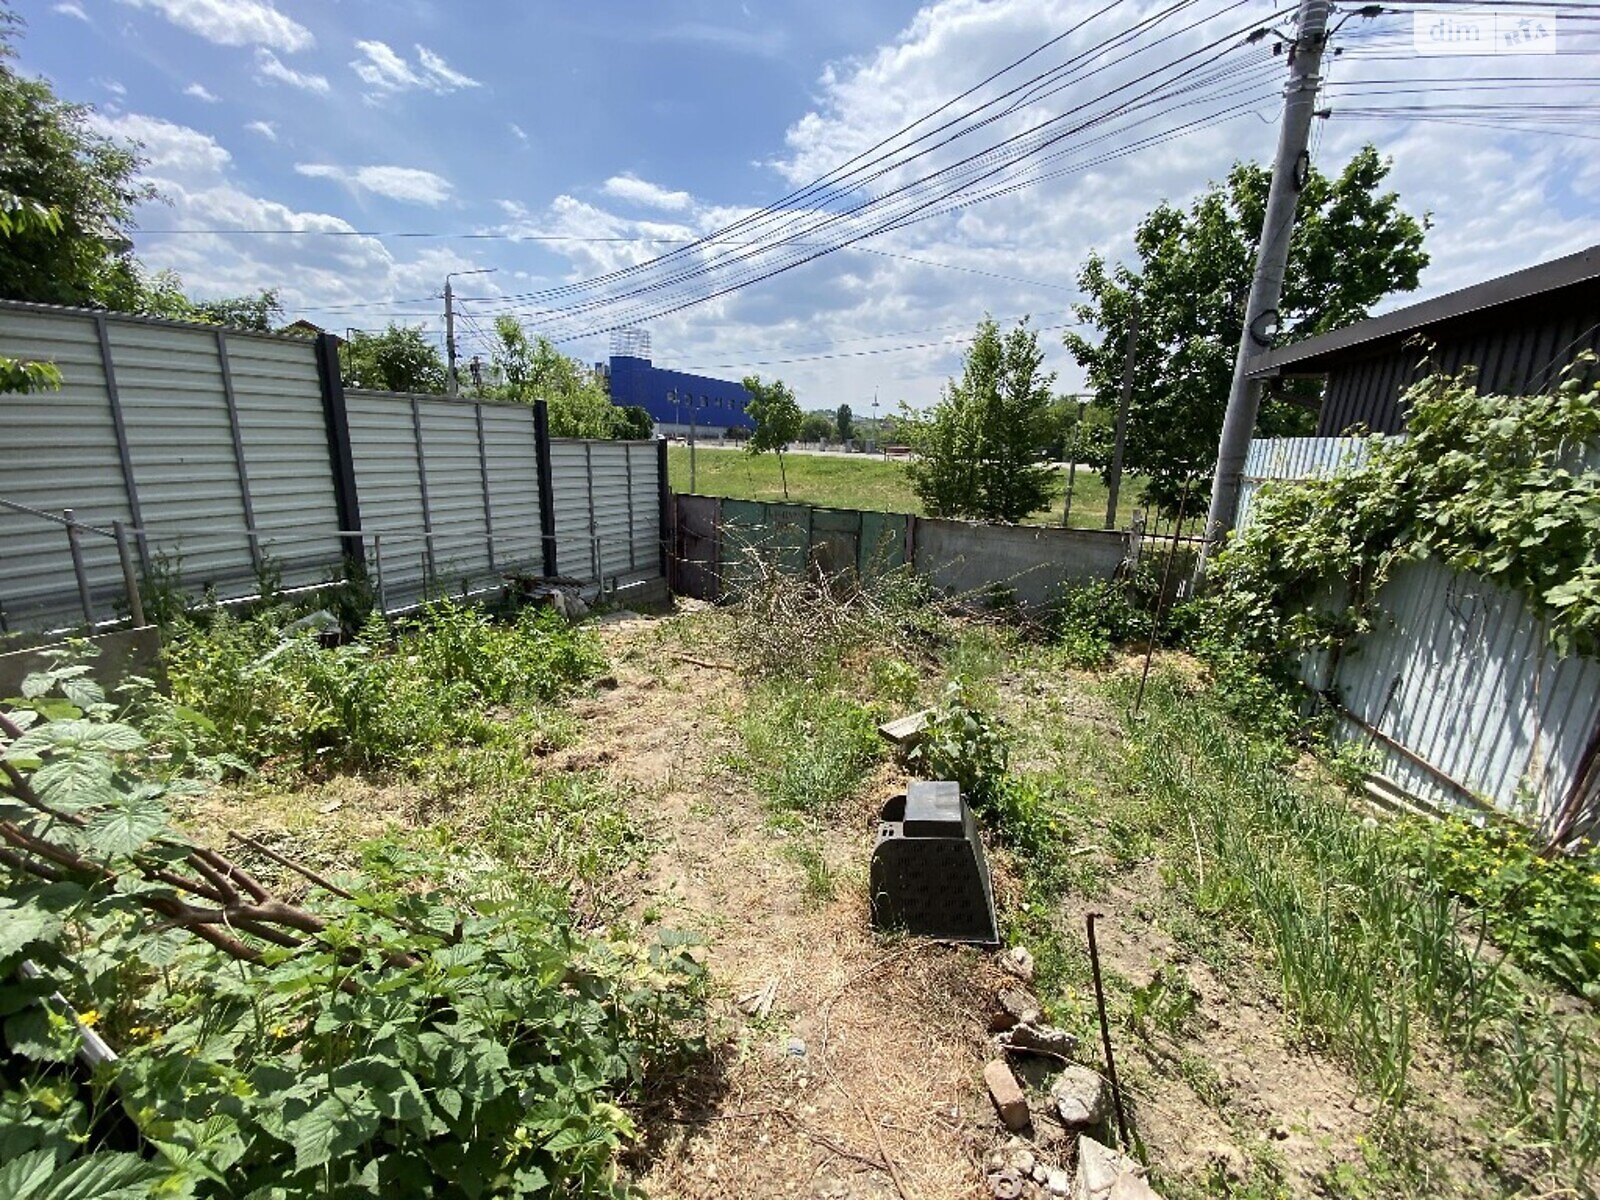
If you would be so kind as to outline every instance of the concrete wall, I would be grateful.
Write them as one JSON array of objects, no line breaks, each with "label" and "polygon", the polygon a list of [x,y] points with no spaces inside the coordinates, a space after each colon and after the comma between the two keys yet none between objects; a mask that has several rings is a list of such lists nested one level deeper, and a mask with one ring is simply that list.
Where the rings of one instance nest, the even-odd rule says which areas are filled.
[{"label": "concrete wall", "polygon": [[[165,684],[159,629],[155,625],[103,634],[86,639],[98,652],[89,662],[92,677],[109,691],[130,674],[138,674]],[[60,648],[60,644],[0,653],[0,698],[20,696],[22,682],[27,675],[50,668],[56,663],[44,652]]]},{"label": "concrete wall", "polygon": [[1063,585],[1110,578],[1129,554],[1129,538],[1124,532],[995,525],[917,518],[913,529],[915,570],[940,589],[959,594],[996,586],[1009,589],[1019,601],[1036,605],[1058,600]]}]

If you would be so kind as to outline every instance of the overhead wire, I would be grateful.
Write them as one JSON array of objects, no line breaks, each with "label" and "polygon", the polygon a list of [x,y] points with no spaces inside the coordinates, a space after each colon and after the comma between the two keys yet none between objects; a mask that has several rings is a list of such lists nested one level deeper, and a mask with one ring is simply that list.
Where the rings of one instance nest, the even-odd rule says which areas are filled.
[{"label": "overhead wire", "polygon": [[[953,167],[975,167],[975,172],[945,191],[926,200],[912,199],[910,206],[879,225],[839,238],[834,245],[761,270],[750,278],[739,279],[644,315],[643,309],[625,316],[623,322],[653,319],[711,299],[781,273],[876,234],[908,216],[943,201],[1004,169],[1012,160],[1007,159],[993,166],[991,157],[996,147],[989,148],[860,206],[880,204],[916,186],[948,174]],[[1019,153],[1032,153],[1060,142],[1096,124],[1118,117],[1210,65],[1204,62],[1185,68],[1172,78],[1160,81],[1067,129],[1039,138],[1035,129],[1005,139],[1000,146],[1032,139]],[[1245,30],[1233,30],[1224,36],[1139,75],[1047,122],[1051,124],[1179,67],[1183,63],[1216,50],[1238,39]],[[683,281],[674,278],[606,300],[608,304],[654,292]],[[593,303],[560,310],[550,310],[548,316],[567,318],[594,307]],[[605,332],[621,326],[613,324],[571,335],[567,338]],[[699,270],[688,275],[705,273]]]},{"label": "overhead wire", "polygon": [[[761,248],[764,253],[777,249],[874,208],[882,207],[913,191],[964,169],[977,171],[980,178],[994,169],[991,164],[996,153],[1009,150],[1010,155],[1030,153],[1080,131],[1090,122],[1069,129],[1063,133],[1045,134],[1048,128],[1200,54],[1215,48],[1238,35],[1230,36],[1120,84],[1037,125],[911,181],[874,196],[844,211],[807,214],[799,230],[770,242]],[[747,261],[755,252],[746,251],[732,256],[724,255],[673,276],[624,293],[565,307],[559,311],[562,316],[570,316],[686,282],[727,264],[730,259]],[[1145,52],[1204,23],[1204,19],[1130,52],[1123,60]],[[1109,119],[1127,110],[1127,101],[1106,113],[1098,114],[1095,121]],[[1247,0],[1235,0],[1223,13],[1238,7]],[[802,256],[784,267],[791,267],[813,256]],[[1088,74],[1095,74],[1114,64],[1105,64]],[[1135,99],[1141,99],[1160,88],[1153,88]],[[839,244],[847,244],[860,238],[850,238]]]}]

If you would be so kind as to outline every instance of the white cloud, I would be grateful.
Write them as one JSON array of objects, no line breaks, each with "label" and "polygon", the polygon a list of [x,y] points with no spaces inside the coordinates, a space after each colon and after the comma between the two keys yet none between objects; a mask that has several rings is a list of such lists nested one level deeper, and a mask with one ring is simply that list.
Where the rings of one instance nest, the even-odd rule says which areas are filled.
[{"label": "white cloud", "polygon": [[54,5],[52,11],[57,14],[92,24],[91,20],[79,4],[70,0]]},{"label": "white cloud", "polygon": [[602,186],[602,191],[606,194],[631,203],[672,211],[685,211],[692,205],[692,197],[687,191],[671,190],[642,179],[630,173],[625,173],[609,178]]},{"label": "white cloud", "polygon": [[211,92],[202,83],[194,82],[184,89],[184,94],[207,103],[217,103],[219,98]]},{"label": "white cloud", "polygon": [[403,202],[435,206],[445,203],[451,196],[452,184],[437,174],[425,170],[388,165],[375,165],[350,168],[332,164],[299,163],[295,167],[296,172],[304,176],[335,180],[353,191],[364,192]]},{"label": "white cloud", "polygon": [[246,124],[246,130],[256,133],[273,142],[278,141],[278,135],[275,123],[257,119]]},{"label": "white cloud", "polygon": [[440,55],[420,45],[414,46],[418,60],[414,66],[384,42],[373,40],[358,40],[355,45],[361,56],[349,62],[352,69],[366,85],[382,95],[414,90],[423,90],[442,95],[453,91],[481,86],[480,82],[450,67]]},{"label": "white cloud", "polygon": [[262,46],[295,53],[311,47],[315,40],[309,29],[281,13],[268,0],[120,0],[125,4],[158,12],[174,24],[213,43],[228,46]]},{"label": "white cloud", "polygon": [[320,95],[327,95],[331,89],[328,79],[319,74],[301,72],[287,66],[270,50],[260,49],[257,54],[257,81],[271,80]]},{"label": "white cloud", "polygon": [[529,140],[528,134],[517,124],[513,122],[509,124],[508,128],[515,138],[522,144],[527,144]]},{"label": "white cloud", "polygon": [[231,155],[210,135],[186,126],[142,114],[126,114],[111,116],[96,112],[89,116],[89,121],[99,132],[121,140],[138,143],[140,155],[146,160],[146,174],[154,177],[158,185],[165,179],[187,180],[208,179],[220,174],[231,160]]},{"label": "white cloud", "polygon": [[113,79],[97,79],[93,81],[113,96],[119,99],[125,98],[127,93],[126,87],[118,81]]}]

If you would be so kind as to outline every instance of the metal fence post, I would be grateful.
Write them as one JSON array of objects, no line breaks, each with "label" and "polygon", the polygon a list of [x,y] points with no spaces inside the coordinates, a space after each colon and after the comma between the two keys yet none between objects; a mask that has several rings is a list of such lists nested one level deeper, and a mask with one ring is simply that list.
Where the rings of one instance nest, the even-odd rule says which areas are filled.
[{"label": "metal fence post", "polygon": [[73,510],[69,508],[63,511],[72,564],[76,580],[77,588],[86,626],[92,630],[94,624],[93,609],[82,551],[79,532]]},{"label": "metal fence post", "polygon": [[375,532],[372,537],[377,600],[382,615],[387,619],[388,609],[385,590],[381,544],[381,534]]},{"label": "metal fence post", "polygon": [[670,588],[669,550],[676,523],[669,483],[668,466],[668,441],[664,438],[656,440],[657,490],[659,511],[658,522],[660,569],[662,577],[668,579]]},{"label": "metal fence post", "polygon": [[135,628],[142,628],[147,624],[142,601],[142,596],[124,523],[118,520],[112,522],[129,606],[131,619]]},{"label": "metal fence post", "polygon": [[343,554],[357,562],[364,561],[364,545],[359,533],[361,522],[346,399],[338,359],[338,337],[324,333],[318,335],[314,344],[325,420],[326,432],[339,527],[350,535],[342,538]]},{"label": "metal fence post", "polygon": [[556,531],[552,459],[548,420],[548,409],[545,400],[537,400],[534,405],[534,420],[539,493],[541,535],[543,558],[543,572],[546,577],[555,577],[558,573],[558,547]]}]

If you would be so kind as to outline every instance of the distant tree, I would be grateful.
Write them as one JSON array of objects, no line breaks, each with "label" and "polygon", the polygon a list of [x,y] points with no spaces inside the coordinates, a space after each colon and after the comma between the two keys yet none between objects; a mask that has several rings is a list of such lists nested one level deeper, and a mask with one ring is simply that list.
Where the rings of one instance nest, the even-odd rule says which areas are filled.
[{"label": "distant tree", "polygon": [[532,404],[538,400],[546,401],[551,436],[599,439],[649,436],[651,426],[646,413],[641,433],[636,419],[612,404],[607,388],[585,364],[558,351],[549,340],[541,336],[530,340],[517,319],[505,315],[495,320],[496,345],[492,356],[505,381],[500,391],[501,398]]},{"label": "distant tree", "polygon": [[746,411],[756,424],[746,444],[746,451],[756,456],[769,450],[777,453],[784,498],[788,498],[783,449],[797,439],[801,430],[803,416],[793,391],[783,381],[775,379],[768,384],[755,374],[743,378],[742,384],[750,396]]},{"label": "distant tree", "polygon": [[812,412],[804,415],[797,439],[802,442],[822,442],[834,434],[836,430],[835,422],[828,414],[821,412]]},{"label": "distant tree", "polygon": [[1004,336],[993,319],[985,316],[966,355],[961,380],[948,382],[935,408],[926,415],[903,409],[897,433],[912,446],[914,457],[905,465],[914,491],[932,516],[1017,522],[1045,506],[1050,498],[1053,476],[1045,461],[1051,434],[1049,415],[1054,374],[1042,371],[1043,358],[1036,332],[1028,328],[1026,319]]},{"label": "distant tree", "polygon": [[835,422],[838,438],[843,442],[849,442],[853,437],[855,432],[852,411],[848,404],[841,404],[838,408],[835,415]]},{"label": "distant tree", "polygon": [[342,372],[346,386],[379,390],[439,394],[445,391],[446,371],[438,349],[424,338],[420,327],[401,326],[391,322],[382,334],[357,333],[343,345],[341,352]]},{"label": "distant tree", "polygon": [[60,100],[47,80],[19,75],[12,68],[12,37],[16,19],[0,4],[0,202],[15,211],[23,204],[54,213],[55,220],[18,227],[0,242],[0,297],[72,305],[97,305],[125,311],[145,311],[146,283],[129,238],[134,206],[155,196],[154,187],[136,180],[141,161],[133,147],[122,146],[89,128],[90,108]]},{"label": "distant tree", "polygon": [[619,439],[630,440],[640,440],[649,439],[652,435],[654,424],[647,410],[640,406],[613,406],[614,421],[613,436]]},{"label": "distant tree", "polygon": [[283,308],[278,290],[274,288],[251,294],[247,294],[207,301],[189,301],[189,319],[246,330],[269,332],[281,323]]},{"label": "distant tree", "polygon": [[[1134,231],[1138,266],[1110,266],[1095,253],[1078,276],[1089,301],[1076,307],[1079,317],[1099,330],[1098,340],[1069,332],[1064,343],[1086,374],[1099,403],[1114,411],[1119,395],[1133,297],[1140,299],[1140,330],[1124,460],[1126,470],[1151,477],[1146,493],[1167,509],[1174,507],[1186,480],[1208,479],[1214,463],[1270,180],[1265,167],[1238,163],[1223,184],[1213,184],[1186,210],[1164,203],[1146,216]],[[1380,190],[1392,166],[1368,145],[1332,178],[1311,168],[1299,198],[1276,340],[1281,343],[1320,334],[1364,318],[1373,304],[1392,292],[1414,289],[1428,257],[1422,248],[1426,223],[1403,210],[1395,192]],[[1266,399],[1258,428],[1264,436],[1308,431],[1317,394],[1301,392]]]}]

